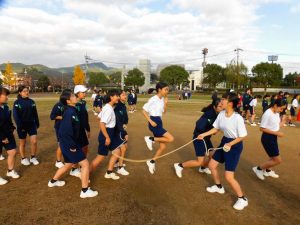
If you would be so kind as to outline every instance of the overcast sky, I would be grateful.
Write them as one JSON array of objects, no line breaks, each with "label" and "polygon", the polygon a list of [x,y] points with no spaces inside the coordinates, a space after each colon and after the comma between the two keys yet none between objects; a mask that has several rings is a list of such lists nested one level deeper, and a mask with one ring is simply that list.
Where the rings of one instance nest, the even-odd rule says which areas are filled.
[{"label": "overcast sky", "polygon": [[177,62],[186,64],[187,68],[196,69],[200,67],[202,60],[201,50],[205,47],[209,49],[207,61],[224,65],[232,60],[235,56],[234,49],[238,47],[244,50],[239,57],[250,69],[255,64],[266,60],[269,54],[279,54],[279,62],[284,66],[285,72],[294,71],[300,72],[300,31],[299,27],[300,19],[300,0],[212,0],[208,1],[198,0],[78,0],[14,0],[6,1],[0,0],[0,62],[21,62],[27,64],[42,64],[52,67],[68,66],[84,62],[85,53],[95,60],[105,61],[108,66],[120,67],[119,63],[127,63],[131,67],[141,58],[150,58],[154,68],[157,63]]}]

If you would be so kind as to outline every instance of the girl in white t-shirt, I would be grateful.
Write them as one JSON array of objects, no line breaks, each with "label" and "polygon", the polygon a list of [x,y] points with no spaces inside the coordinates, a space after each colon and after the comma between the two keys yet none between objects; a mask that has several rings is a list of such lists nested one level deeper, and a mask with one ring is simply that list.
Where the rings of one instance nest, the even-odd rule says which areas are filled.
[{"label": "girl in white t-shirt", "polygon": [[260,125],[260,129],[262,132],[261,142],[269,158],[269,160],[259,166],[253,167],[253,170],[259,179],[264,180],[265,176],[276,178],[280,177],[271,169],[271,168],[281,163],[282,161],[279,151],[277,140],[277,137],[283,137],[283,133],[279,131],[281,126],[280,114],[286,107],[286,102],[282,99],[278,99],[273,103],[272,103],[269,109],[265,111],[262,117],[262,120]]},{"label": "girl in white t-shirt", "polygon": [[150,173],[154,175],[155,169],[155,161],[163,152],[166,148],[167,143],[170,143],[174,141],[174,137],[168,132],[163,128],[162,117],[162,113],[166,113],[167,107],[168,97],[167,97],[169,90],[168,85],[160,81],[156,86],[156,90],[157,94],[149,99],[147,103],[143,107],[143,113],[148,122],[149,129],[153,134],[153,136],[145,136],[145,141],[150,151],[154,150],[152,146],[154,142],[159,142],[159,147],[153,158],[151,160],[147,161],[147,165]]},{"label": "girl in white t-shirt", "polygon": [[250,107],[249,108],[250,113],[251,117],[250,118],[250,125],[253,126],[257,126],[255,122],[255,116],[256,116],[255,112],[255,108],[257,105],[257,96],[255,95],[249,104]]},{"label": "girl in white t-shirt", "polygon": [[219,147],[223,147],[223,149],[216,151],[213,156],[208,165],[210,170],[211,170],[215,185],[209,187],[208,186],[206,190],[211,193],[215,193],[224,194],[225,192],[224,188],[221,183],[217,168],[219,163],[225,163],[225,177],[227,181],[230,185],[236,194],[238,198],[237,202],[232,207],[237,210],[242,210],[248,205],[248,201],[243,192],[238,182],[235,178],[234,174],[240,158],[243,148],[243,140],[247,135],[247,131],[244,122],[243,118],[240,114],[236,112],[238,108],[239,99],[236,93],[231,92],[223,95],[222,100],[222,105],[225,109],[224,111],[220,112],[218,116],[213,125],[214,128],[207,132],[200,134],[198,137],[199,140],[203,140],[207,136],[213,135],[220,131],[224,132],[224,137],[223,137]]},{"label": "girl in white t-shirt", "polygon": [[291,120],[292,122],[290,124],[290,126],[295,126],[295,124],[293,122],[297,121],[296,120],[296,115],[299,105],[299,100],[300,96],[299,94],[295,94],[293,97],[291,104],[290,112],[291,114]]}]

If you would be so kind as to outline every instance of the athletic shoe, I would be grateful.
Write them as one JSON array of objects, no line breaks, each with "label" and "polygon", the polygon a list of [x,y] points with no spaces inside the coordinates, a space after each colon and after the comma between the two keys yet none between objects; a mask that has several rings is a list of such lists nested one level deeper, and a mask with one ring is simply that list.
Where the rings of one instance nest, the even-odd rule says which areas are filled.
[{"label": "athletic shoe", "polygon": [[257,126],[257,124],[256,123],[252,123],[249,125],[253,126]]},{"label": "athletic shoe", "polygon": [[116,174],[112,172],[113,173],[108,174],[107,172],[104,177],[107,179],[109,179],[118,180],[120,177],[116,175]]},{"label": "athletic shoe", "polygon": [[0,161],[4,160],[5,158],[1,153],[0,157]]},{"label": "athletic shoe", "polygon": [[264,176],[268,177],[279,178],[279,175],[275,173],[276,172],[272,170],[268,172],[264,170],[263,173]]},{"label": "athletic shoe", "polygon": [[260,122],[256,123],[259,125],[262,123]]},{"label": "athletic shoe", "polygon": [[15,179],[19,178],[20,176],[18,173],[13,170],[9,172],[7,170],[7,172],[6,176],[9,177],[11,177]]},{"label": "athletic shoe", "polygon": [[126,170],[125,169],[123,166],[122,168],[117,170],[117,173],[124,176],[130,175],[128,174],[130,173]]},{"label": "athletic shoe", "polygon": [[258,167],[253,167],[252,169],[256,175],[260,180],[264,180],[265,179],[264,176],[263,170],[258,170]]},{"label": "athletic shoe", "polygon": [[[116,162],[114,165],[114,168],[118,168],[119,166],[118,162],[117,164]],[[123,163],[122,167],[126,167],[126,164]]]},{"label": "athletic shoe", "polygon": [[56,161],[55,166],[55,167],[60,168],[62,168],[64,165],[64,163],[60,161],[61,162]]},{"label": "athletic shoe", "polygon": [[80,198],[90,198],[94,197],[98,195],[98,191],[94,191],[90,188],[87,188],[89,189],[85,192],[81,191],[80,196]]},{"label": "athletic shoe", "polygon": [[154,174],[155,170],[155,163],[151,163],[151,162],[149,159],[146,163],[148,167],[150,173],[153,174]]},{"label": "athletic shoe", "polygon": [[57,180],[57,181],[53,183],[50,181],[48,183],[48,187],[61,187],[65,185],[65,181],[63,181]]},{"label": "athletic shoe", "polygon": [[39,165],[39,162],[36,157],[34,157],[30,159],[30,163],[32,163],[34,165]]},{"label": "athletic shoe", "polygon": [[204,168],[203,170],[200,166],[199,171],[199,173],[205,173],[209,175],[211,174],[211,170],[208,168]]},{"label": "athletic shoe", "polygon": [[81,178],[81,173],[79,168],[74,169],[76,170],[71,170],[70,173],[71,176],[75,176],[76,177]]},{"label": "athletic shoe", "polygon": [[27,159],[29,158],[23,158],[25,159],[21,159],[21,164],[25,166],[29,166],[30,164],[29,160]]},{"label": "athletic shoe", "polygon": [[179,178],[182,178],[182,174],[183,168],[179,166],[179,163],[175,163],[174,166],[176,174]]},{"label": "athletic shoe", "polygon": [[224,194],[225,192],[225,191],[224,187],[220,188],[216,185],[212,185],[214,186],[208,187],[206,188],[207,192],[214,193]]},{"label": "athletic shoe", "polygon": [[150,151],[154,150],[153,149],[153,145],[152,147],[153,144],[153,141],[149,139],[151,137],[149,136],[145,136],[144,138],[147,146]]},{"label": "athletic shoe", "polygon": [[238,198],[238,199],[234,205],[233,206],[234,209],[238,210],[242,210],[246,207],[248,206],[248,200],[247,198],[243,199],[245,198]]},{"label": "athletic shoe", "polygon": [[296,127],[296,125],[291,123],[291,124],[288,125],[291,127]]},{"label": "athletic shoe", "polygon": [[0,186],[3,185],[7,184],[8,182],[8,181],[0,177]]}]

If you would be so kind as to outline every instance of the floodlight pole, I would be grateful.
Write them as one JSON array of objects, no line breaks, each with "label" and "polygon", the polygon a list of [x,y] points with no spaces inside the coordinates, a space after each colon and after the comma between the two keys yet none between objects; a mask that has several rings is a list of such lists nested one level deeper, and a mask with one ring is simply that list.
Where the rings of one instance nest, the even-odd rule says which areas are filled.
[{"label": "floodlight pole", "polygon": [[237,56],[237,92],[239,89],[239,52],[244,50],[240,48],[236,48],[234,51],[236,52]]}]

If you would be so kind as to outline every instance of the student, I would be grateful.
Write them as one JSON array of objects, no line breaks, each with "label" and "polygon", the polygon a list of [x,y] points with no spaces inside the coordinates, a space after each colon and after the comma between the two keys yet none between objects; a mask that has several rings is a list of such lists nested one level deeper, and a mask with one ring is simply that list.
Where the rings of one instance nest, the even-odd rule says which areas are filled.
[{"label": "student", "polygon": [[270,99],[270,95],[267,94],[263,96],[262,104],[263,112],[264,113],[269,107],[268,99],[269,100]]},{"label": "student", "polygon": [[[20,177],[19,175],[14,169],[16,157],[16,143],[13,132],[15,128],[12,122],[11,115],[11,111],[8,106],[7,104],[8,100],[8,95],[10,94],[9,90],[5,88],[0,86],[0,149],[2,153],[3,146],[6,149],[8,157],[7,160],[8,169],[6,175],[7,177],[11,177],[15,179],[16,179]],[[0,185],[4,185],[5,184],[9,182],[1,177],[0,178]]]},{"label": "student", "polygon": [[98,115],[96,110],[95,109],[95,105],[94,107],[96,96],[98,95],[98,91],[95,89],[94,88],[93,93],[91,97],[93,107],[93,111],[94,115]]},{"label": "student", "polygon": [[[56,152],[56,159],[55,166],[58,168],[60,168],[64,166],[64,164],[62,161],[62,155],[59,143],[59,138],[58,134],[61,122],[63,115],[64,110],[64,106],[61,99],[60,100],[60,101],[56,103],[52,109],[50,116],[50,119],[55,121],[54,124],[55,131],[58,144]],[[59,97],[62,98],[60,97],[65,95],[63,94],[67,92],[71,92],[71,90],[70,89],[67,89],[63,91],[61,96]]]},{"label": "student", "polygon": [[[119,135],[123,141],[127,141],[120,147],[121,153],[121,157],[125,157],[126,149],[127,151],[128,134],[126,130],[128,123],[128,118],[127,109],[125,104],[127,100],[127,96],[125,91],[122,90],[120,93],[120,99],[115,108],[114,109],[115,114],[116,118],[116,129],[117,135]],[[125,168],[124,164],[123,163],[123,159],[119,159],[118,162],[118,166],[117,173],[125,176],[129,175],[129,173]]]},{"label": "student", "polygon": [[227,181],[230,185],[238,198],[236,202],[233,206],[234,209],[239,210],[243,210],[248,204],[248,200],[244,195],[242,190],[238,182],[235,178],[235,171],[237,167],[243,148],[243,140],[247,135],[247,131],[244,122],[243,118],[236,112],[239,100],[238,96],[234,93],[223,94],[222,105],[225,111],[220,112],[216,120],[213,125],[214,128],[207,132],[200,134],[198,137],[199,140],[203,140],[207,136],[213,135],[220,131],[224,132],[224,136],[221,142],[220,147],[224,147],[224,150],[217,150],[214,154],[212,158],[209,163],[209,167],[212,173],[215,184],[209,188],[208,186],[206,190],[211,193],[215,193],[224,194],[225,192],[224,188],[221,183],[217,168],[219,163],[225,163],[225,177]]},{"label": "student", "polygon": [[292,101],[291,102],[291,106],[290,110],[291,116],[291,122],[290,126],[294,126],[296,125],[292,123],[297,120],[296,115],[297,109],[298,111],[299,104],[299,100],[300,96],[299,94],[295,94],[293,97]]},{"label": "student", "polygon": [[[182,176],[182,172],[184,168],[196,167],[200,167],[199,170],[200,173],[204,173],[211,174],[211,171],[207,168],[209,160],[205,160],[205,155],[208,148],[213,148],[211,140],[211,136],[206,136],[203,141],[201,140],[196,140],[193,142],[197,160],[193,160],[187,161],[183,163],[175,163],[174,166],[176,174],[180,179]],[[207,132],[213,128],[213,124],[217,117],[218,113],[222,111],[222,107],[221,102],[219,98],[214,98],[210,105],[202,109],[203,115],[197,120],[193,135],[193,139],[199,136],[199,134]],[[204,143],[205,140],[205,145]]]},{"label": "student", "polygon": [[[14,103],[13,111],[13,115],[15,122],[17,126],[17,131],[20,141],[19,147],[20,151],[21,159],[21,164],[27,166],[31,163],[38,166],[39,162],[36,157],[37,151],[37,130],[39,127],[39,119],[35,102],[29,98],[29,89],[23,85],[18,88],[18,93],[17,99]],[[31,157],[29,161],[25,154],[26,138],[28,134],[30,136],[31,148]]]},{"label": "student", "polygon": [[94,197],[98,195],[98,191],[93,191],[89,186],[89,163],[80,145],[79,137],[80,133],[80,123],[76,108],[75,106],[77,102],[76,96],[70,92],[67,92],[61,95],[61,100],[65,107],[62,121],[59,130],[59,137],[61,150],[64,158],[65,164],[63,167],[59,168],[52,179],[48,183],[48,187],[60,187],[65,185],[65,181],[58,180],[71,169],[73,165],[78,164],[81,166],[81,178],[82,188],[80,194],[80,198],[87,198]]},{"label": "student", "polygon": [[285,126],[290,125],[291,121],[291,117],[288,115],[287,116],[288,104],[288,100],[289,94],[288,92],[284,92],[282,98],[281,98],[283,101],[285,105],[285,109],[280,113],[282,124],[283,122],[283,126]]},{"label": "student", "polygon": [[97,115],[101,112],[103,105],[103,98],[101,94],[101,90],[98,91],[93,104],[95,114],[94,112],[94,115],[96,115],[99,116]]},{"label": "student", "polygon": [[275,101],[278,97],[277,95],[273,95],[271,96],[270,105],[273,105]]},{"label": "student", "polygon": [[241,115],[242,113],[241,109],[243,101],[243,97],[240,92],[238,92],[238,96],[239,100],[238,107],[237,105],[238,111]]},{"label": "student", "polygon": [[251,89],[249,88],[247,88],[246,91],[243,96],[242,100],[243,102],[242,101],[243,105],[243,115],[245,118],[246,122],[248,122],[249,114],[249,110],[250,106],[249,105],[252,99],[251,93]]},{"label": "student", "polygon": [[118,159],[117,155],[120,156],[120,149],[123,143],[121,139],[119,134],[116,133],[116,116],[113,107],[118,103],[120,98],[117,90],[112,90],[107,93],[107,104],[103,108],[101,112],[98,117],[100,118],[100,131],[98,139],[99,143],[98,154],[91,164],[90,171],[92,172],[96,169],[109,153],[111,150],[113,153],[110,159],[107,171],[104,177],[108,179],[118,180],[119,178],[113,171],[114,166]]},{"label": "student", "polygon": [[250,118],[250,125],[253,126],[257,126],[255,122],[255,116],[256,116],[255,112],[255,108],[257,105],[257,96],[255,95],[252,99],[250,103],[249,104],[249,109],[251,117]]},{"label": "student", "polygon": [[279,131],[281,126],[280,117],[280,113],[286,108],[285,102],[281,99],[277,99],[263,115],[262,120],[260,127],[260,131],[262,132],[261,141],[264,148],[266,152],[269,157],[269,160],[259,166],[253,167],[253,170],[259,179],[264,180],[264,176],[276,178],[280,177],[271,169],[276,166],[282,162],[278,146],[277,139],[278,137],[282,137],[285,135]]},{"label": "student", "polygon": [[136,112],[137,111],[136,107],[137,101],[137,94],[135,90],[134,89],[132,95],[133,93],[133,112]]},{"label": "student", "polygon": [[174,137],[168,132],[163,128],[162,115],[164,113],[166,113],[167,109],[168,97],[167,97],[169,90],[168,85],[163,82],[159,82],[156,86],[156,90],[157,94],[149,99],[147,103],[143,107],[143,113],[148,122],[149,129],[153,134],[153,136],[145,136],[145,141],[148,148],[152,151],[154,142],[159,142],[159,147],[153,158],[151,160],[147,161],[147,165],[150,173],[154,175],[155,169],[155,164],[156,160],[163,152],[166,148],[167,144],[174,141]]},{"label": "student", "polygon": [[128,95],[128,101],[129,109],[129,113],[133,113],[134,111],[134,95],[133,90],[130,90],[130,93]]}]

